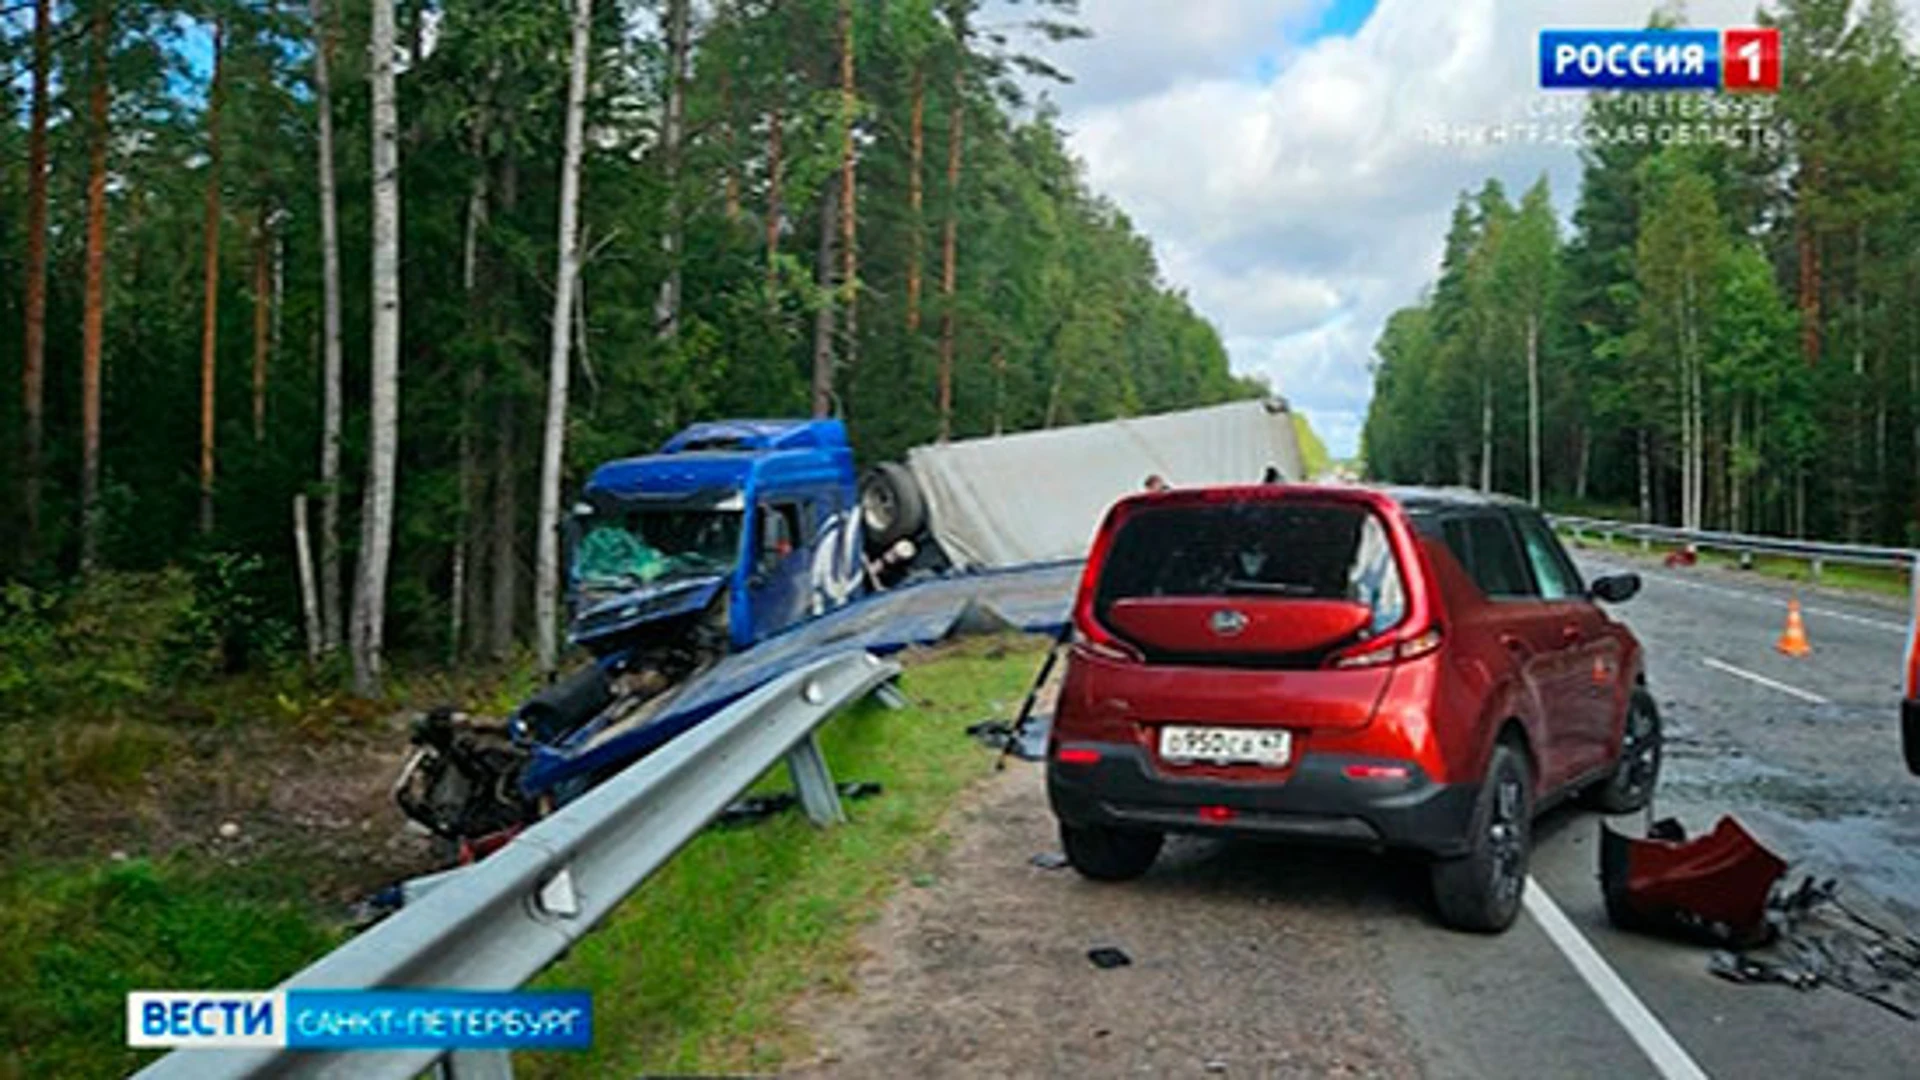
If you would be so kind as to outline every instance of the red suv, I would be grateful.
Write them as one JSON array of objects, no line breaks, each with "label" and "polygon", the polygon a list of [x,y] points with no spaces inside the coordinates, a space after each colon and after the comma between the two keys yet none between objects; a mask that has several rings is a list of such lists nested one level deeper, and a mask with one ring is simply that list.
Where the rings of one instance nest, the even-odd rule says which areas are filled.
[{"label": "red suv", "polygon": [[1651,798],[1661,760],[1660,726],[1635,637],[1594,602],[1624,602],[1639,589],[1636,574],[1582,579],[1542,516],[1524,503],[1466,492],[1279,484],[1175,491],[1130,497],[1110,509],[1090,552],[1074,610],[1076,636],[1048,745],[1048,789],[1067,855],[1081,874],[1100,880],[1128,880],[1148,870],[1169,831],[1408,848],[1431,858],[1435,900],[1445,923],[1477,931],[1502,931],[1517,915],[1529,857],[1531,820],[1546,805],[1583,792],[1608,813],[1639,809]]}]

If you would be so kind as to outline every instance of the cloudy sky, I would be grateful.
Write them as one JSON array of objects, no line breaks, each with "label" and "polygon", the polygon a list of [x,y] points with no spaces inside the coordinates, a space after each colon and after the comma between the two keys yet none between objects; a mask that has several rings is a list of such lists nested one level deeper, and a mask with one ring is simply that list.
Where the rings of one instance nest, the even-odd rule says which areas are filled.
[{"label": "cloudy sky", "polygon": [[[1564,218],[1577,191],[1578,159],[1570,147],[1513,144],[1466,147],[1435,142],[1431,131],[1536,119],[1569,98],[1536,90],[1536,33],[1543,27],[1631,27],[1645,25],[1650,0],[1083,0],[1079,19],[1095,37],[1048,50],[1077,82],[1051,91],[1095,189],[1113,198],[1154,242],[1165,275],[1221,330],[1237,371],[1265,375],[1311,420],[1337,457],[1355,454],[1370,392],[1370,348],[1387,313],[1414,300],[1436,271],[1443,234],[1456,193],[1498,176],[1514,197],[1545,172]],[[1751,25],[1755,0],[1691,0],[1688,21],[1702,27]]]}]

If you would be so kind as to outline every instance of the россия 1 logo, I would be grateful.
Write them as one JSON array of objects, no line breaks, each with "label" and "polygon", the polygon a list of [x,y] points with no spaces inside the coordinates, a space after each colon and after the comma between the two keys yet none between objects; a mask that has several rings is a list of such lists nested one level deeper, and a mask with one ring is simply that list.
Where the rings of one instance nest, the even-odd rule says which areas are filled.
[{"label": "\u0440\u043e\u0441\u0441\u0438\u044f 1 logo", "polygon": [[1778,28],[1743,28],[1720,31],[1688,29],[1606,30],[1541,30],[1539,38],[1539,76],[1542,89],[1715,89],[1775,92],[1781,85],[1781,40]]}]

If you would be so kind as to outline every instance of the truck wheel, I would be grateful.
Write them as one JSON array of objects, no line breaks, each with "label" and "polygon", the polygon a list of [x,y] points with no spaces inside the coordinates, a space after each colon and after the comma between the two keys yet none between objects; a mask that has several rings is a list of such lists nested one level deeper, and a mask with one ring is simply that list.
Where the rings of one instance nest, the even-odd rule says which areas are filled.
[{"label": "truck wheel", "polygon": [[1472,819],[1468,854],[1433,862],[1431,869],[1433,891],[1441,920],[1452,928],[1483,933],[1506,931],[1518,915],[1529,862],[1533,801],[1529,768],[1523,755],[1511,743],[1496,744]]},{"label": "truck wheel", "polygon": [[1081,876],[1100,881],[1118,882],[1138,878],[1150,868],[1163,845],[1164,837],[1161,833],[1124,830],[1101,826],[1075,826],[1061,822],[1060,833],[1068,861]]},{"label": "truck wheel", "polygon": [[1651,799],[1658,780],[1663,749],[1661,723],[1654,701],[1646,689],[1635,689],[1627,705],[1622,748],[1613,773],[1591,790],[1590,800],[1597,809],[1610,814],[1630,813],[1643,809]]},{"label": "truck wheel", "polygon": [[877,554],[903,539],[918,535],[926,527],[927,519],[925,500],[911,472],[901,464],[886,461],[869,470],[861,482],[860,495],[865,541],[870,554]]}]

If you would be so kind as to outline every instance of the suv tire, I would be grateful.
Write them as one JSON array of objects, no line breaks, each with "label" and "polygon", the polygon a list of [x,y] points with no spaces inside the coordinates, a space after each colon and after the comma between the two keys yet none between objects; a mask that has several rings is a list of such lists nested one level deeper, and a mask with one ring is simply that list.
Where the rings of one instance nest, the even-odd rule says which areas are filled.
[{"label": "suv tire", "polygon": [[1473,814],[1467,854],[1436,861],[1431,866],[1432,886],[1440,918],[1451,928],[1482,933],[1505,931],[1517,917],[1526,878],[1531,842],[1532,811],[1534,803],[1530,773],[1524,755],[1509,741],[1496,744]]},{"label": "suv tire", "polygon": [[1661,720],[1652,697],[1644,688],[1636,688],[1628,701],[1621,752],[1612,774],[1591,790],[1590,800],[1597,809],[1609,814],[1631,813],[1644,809],[1651,800],[1657,784],[1663,753]]},{"label": "suv tire", "polygon": [[1124,830],[1103,826],[1076,826],[1061,822],[1060,832],[1066,856],[1076,871],[1089,879],[1114,882],[1133,880],[1143,875],[1151,867],[1162,847],[1165,838],[1158,832]]}]

